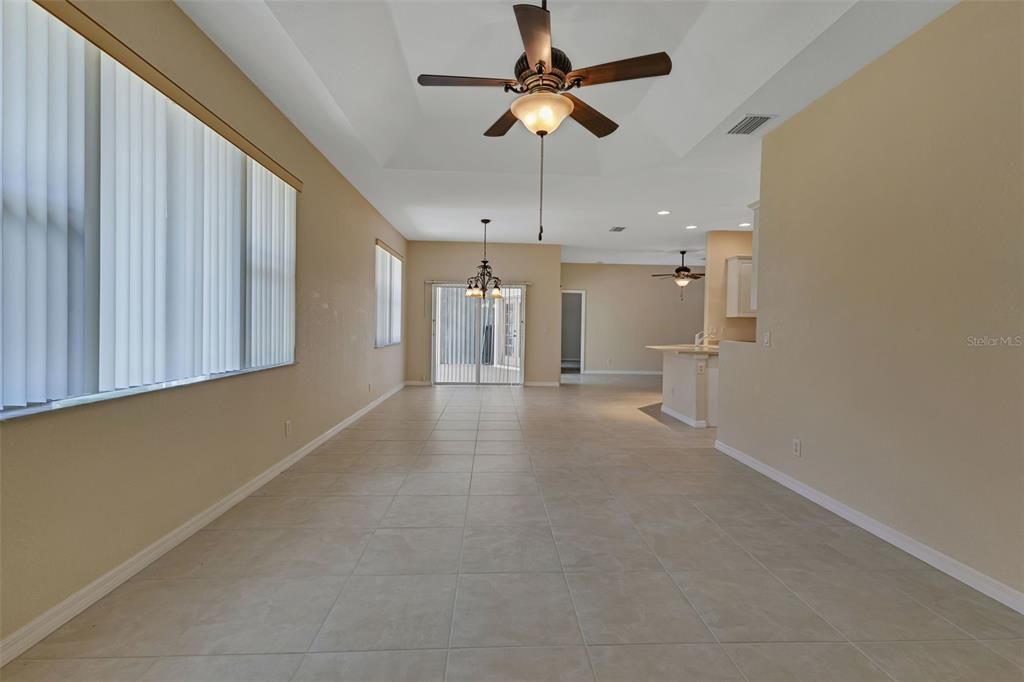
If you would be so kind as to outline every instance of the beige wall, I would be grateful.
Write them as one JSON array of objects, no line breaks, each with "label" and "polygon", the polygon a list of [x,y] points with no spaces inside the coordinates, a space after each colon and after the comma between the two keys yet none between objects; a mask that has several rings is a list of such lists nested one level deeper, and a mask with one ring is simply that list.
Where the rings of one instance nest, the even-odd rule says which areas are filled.
[{"label": "beige wall", "polygon": [[734,256],[752,256],[753,233],[740,231],[709,231],[706,237],[706,279],[704,306],[704,329],[709,340],[723,340],[754,341],[756,334],[756,318],[726,317],[727,289],[726,260]]},{"label": "beige wall", "polygon": [[[772,333],[772,346],[725,343],[721,349],[720,440],[1019,591],[1024,585],[1024,347],[971,347],[970,336],[1024,335],[1024,231],[1022,227],[1024,5],[1018,2],[961,3],[768,135],[764,141],[760,215],[759,328]],[[793,438],[802,438],[802,459],[790,454]]]},{"label": "beige wall", "polygon": [[662,367],[661,353],[645,349],[646,345],[691,343],[702,327],[704,290],[703,280],[693,282],[685,288],[684,300],[680,301],[680,289],[668,278],[652,278],[650,274],[672,272],[674,266],[658,265],[613,265],[564,263],[561,267],[562,288],[586,290],[585,371],[660,371]]},{"label": "beige wall", "polygon": [[[76,3],[306,183],[298,202],[296,362],[294,366],[17,419],[0,424],[2,464],[2,635],[7,635],[194,516],[403,380],[403,348],[373,349],[373,241],[379,237],[401,252],[406,241],[377,213],[224,55],[171,2],[81,2]],[[293,421],[293,434],[285,439],[283,421]]]},{"label": "beige wall", "polygon": [[[496,275],[509,284],[529,282],[526,297],[526,315],[525,382],[558,382],[560,375],[560,329],[561,307],[559,285],[560,247],[556,245],[488,244],[488,257]],[[409,241],[408,246],[408,262],[406,270],[406,379],[410,381],[430,381],[431,305],[428,281],[463,282],[473,273],[482,256],[481,243]]]}]

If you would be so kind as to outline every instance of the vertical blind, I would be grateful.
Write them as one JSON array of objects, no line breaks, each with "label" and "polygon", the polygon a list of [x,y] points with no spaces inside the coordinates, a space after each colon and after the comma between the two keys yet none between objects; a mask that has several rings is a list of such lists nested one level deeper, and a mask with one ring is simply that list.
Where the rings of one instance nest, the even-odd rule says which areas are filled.
[{"label": "vertical blind", "polygon": [[28,0],[0,1],[0,180],[3,206],[0,215],[0,409],[24,407],[75,397],[287,363],[294,357],[294,300],[295,190],[162,94]]},{"label": "vertical blind", "polygon": [[402,260],[387,249],[378,244],[375,251],[376,333],[375,346],[380,347],[401,343],[402,309]]}]

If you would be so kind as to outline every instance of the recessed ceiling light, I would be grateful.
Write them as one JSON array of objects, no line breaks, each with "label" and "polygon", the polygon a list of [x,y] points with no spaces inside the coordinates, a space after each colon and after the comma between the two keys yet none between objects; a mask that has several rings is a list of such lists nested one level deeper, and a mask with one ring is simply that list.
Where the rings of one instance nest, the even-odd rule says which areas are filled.
[{"label": "recessed ceiling light", "polygon": [[662,216],[671,214],[671,211],[667,210],[659,210],[658,212],[657,210],[657,215],[661,215]]},{"label": "recessed ceiling light", "polygon": [[737,226],[742,227],[751,227],[751,223],[745,222],[743,223],[741,223]]},{"label": "recessed ceiling light", "polygon": [[697,229],[698,226],[696,225],[687,225],[686,228],[687,230]]}]

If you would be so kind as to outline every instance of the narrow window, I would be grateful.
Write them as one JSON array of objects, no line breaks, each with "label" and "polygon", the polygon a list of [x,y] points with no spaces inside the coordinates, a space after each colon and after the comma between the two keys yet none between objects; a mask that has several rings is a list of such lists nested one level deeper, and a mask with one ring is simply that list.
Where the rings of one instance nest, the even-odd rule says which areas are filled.
[{"label": "narrow window", "polygon": [[401,343],[402,321],[402,259],[390,248],[378,241],[375,250],[376,332],[375,347],[383,347]]}]

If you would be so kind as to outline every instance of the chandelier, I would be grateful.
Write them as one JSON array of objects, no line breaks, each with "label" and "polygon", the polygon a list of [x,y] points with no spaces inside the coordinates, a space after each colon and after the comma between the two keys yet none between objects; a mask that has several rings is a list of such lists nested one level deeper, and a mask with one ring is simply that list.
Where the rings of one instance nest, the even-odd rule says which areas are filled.
[{"label": "chandelier", "polygon": [[487,229],[490,219],[482,219],[483,227],[483,258],[480,265],[476,266],[476,273],[467,279],[467,286],[464,296],[474,298],[484,298],[489,296],[494,299],[504,298],[500,289],[501,279],[494,275],[487,259]]}]

